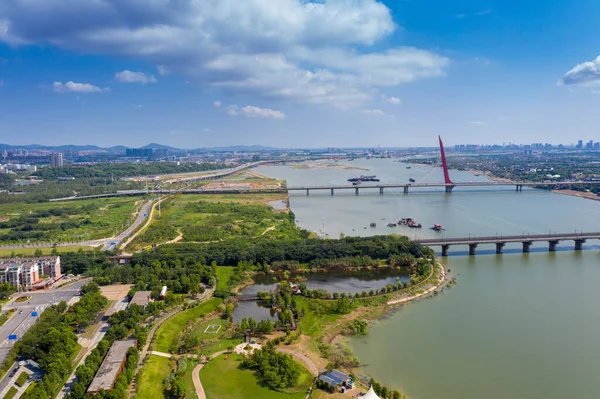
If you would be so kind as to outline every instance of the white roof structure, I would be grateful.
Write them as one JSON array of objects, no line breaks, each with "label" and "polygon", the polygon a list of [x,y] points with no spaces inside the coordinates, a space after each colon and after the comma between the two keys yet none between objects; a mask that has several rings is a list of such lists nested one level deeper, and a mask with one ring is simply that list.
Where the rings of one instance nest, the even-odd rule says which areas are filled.
[{"label": "white roof structure", "polygon": [[372,386],[371,386],[367,393],[360,398],[364,399],[381,399],[374,391]]}]

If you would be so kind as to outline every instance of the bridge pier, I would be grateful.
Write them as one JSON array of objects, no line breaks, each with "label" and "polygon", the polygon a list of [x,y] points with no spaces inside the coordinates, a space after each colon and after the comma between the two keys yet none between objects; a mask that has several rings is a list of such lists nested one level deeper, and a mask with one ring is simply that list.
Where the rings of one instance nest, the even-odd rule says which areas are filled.
[{"label": "bridge pier", "polygon": [[517,184],[516,186],[516,190],[517,192],[522,191],[523,185],[521,184]]},{"label": "bridge pier", "polygon": [[383,195],[384,193],[384,188],[382,187],[380,187],[379,190],[380,195]]},{"label": "bridge pier", "polygon": [[334,194],[334,190],[332,187],[331,192],[331,196],[335,195]]},{"label": "bridge pier", "polygon": [[469,255],[475,255],[476,253],[476,249],[478,245],[477,243],[473,243],[469,244]]},{"label": "bridge pier", "polygon": [[407,185],[405,185],[404,188],[404,194],[408,194],[409,190],[409,186]]},{"label": "bridge pier", "polygon": [[530,252],[530,248],[532,244],[532,241],[526,241],[522,242],[523,253],[528,253]]},{"label": "bridge pier", "polygon": [[306,189],[306,195],[309,196],[309,189]]},{"label": "bridge pier", "polygon": [[450,245],[446,244],[441,246],[442,250],[441,254],[443,257],[447,257]]},{"label": "bridge pier", "polygon": [[503,253],[503,249],[505,245],[505,243],[503,242],[499,242],[497,243],[496,244],[496,254],[501,254]]},{"label": "bridge pier", "polygon": [[552,240],[547,242],[549,242],[549,251],[551,252],[555,252],[556,250],[557,245],[559,242],[559,240]]},{"label": "bridge pier", "polygon": [[359,193],[359,189],[357,186],[355,189],[355,194],[358,195]]},{"label": "bridge pier", "polygon": [[451,193],[453,188],[456,186],[452,185],[446,185],[445,188],[445,192],[447,193]]},{"label": "bridge pier", "polygon": [[583,243],[587,242],[586,241],[586,239],[576,239],[575,242],[575,250],[577,251],[581,251],[583,248]]}]

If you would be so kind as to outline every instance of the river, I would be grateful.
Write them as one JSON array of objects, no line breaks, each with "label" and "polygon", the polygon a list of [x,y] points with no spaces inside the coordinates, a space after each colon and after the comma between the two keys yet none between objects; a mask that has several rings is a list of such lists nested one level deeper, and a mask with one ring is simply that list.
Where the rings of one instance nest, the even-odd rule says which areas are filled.
[{"label": "river", "polygon": [[[495,255],[493,247],[480,246],[476,257],[466,256],[466,247],[451,248],[451,256],[443,260],[459,283],[437,297],[404,306],[370,328],[368,336],[351,339],[351,346],[363,365],[360,370],[413,399],[518,398],[531,399],[600,397],[600,381],[594,374],[600,367],[600,295],[600,248],[597,241],[584,244],[585,251],[573,252],[573,242],[562,242],[557,253],[549,253],[545,243],[534,243],[531,254],[521,254],[520,245],[507,245],[504,255]],[[600,202],[537,190],[516,191],[512,188],[497,189],[457,189],[448,195],[442,189],[414,190],[406,195],[399,192],[381,195],[375,190],[364,190],[357,196],[352,192],[330,196],[329,192],[293,193],[289,200],[299,225],[330,237],[396,233],[421,237],[543,233],[548,232],[597,231],[600,214]],[[376,174],[383,183],[406,183],[412,177],[418,182],[438,182],[444,179],[440,168],[414,167],[406,170],[406,165],[383,159],[361,160],[348,163],[368,170],[303,170],[280,166],[257,167],[259,173],[287,180],[289,185],[346,184],[347,178],[364,174]],[[387,228],[385,223],[409,216],[423,224],[423,229]],[[450,171],[453,181],[488,180],[467,172]],[[440,223],[447,229],[440,234],[428,229],[434,223]],[[370,228],[369,222],[376,222],[378,227]]]}]

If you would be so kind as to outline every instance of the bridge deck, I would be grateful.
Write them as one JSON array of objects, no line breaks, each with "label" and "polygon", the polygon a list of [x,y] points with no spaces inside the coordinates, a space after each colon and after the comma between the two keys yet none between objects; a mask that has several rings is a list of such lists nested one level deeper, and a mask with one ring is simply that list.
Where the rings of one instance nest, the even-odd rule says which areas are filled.
[{"label": "bridge deck", "polygon": [[511,243],[533,242],[540,241],[558,241],[575,240],[600,239],[600,232],[593,232],[589,233],[563,233],[551,234],[529,235],[501,235],[481,237],[446,238],[432,239],[417,239],[416,241],[423,245],[430,246],[480,244]]}]

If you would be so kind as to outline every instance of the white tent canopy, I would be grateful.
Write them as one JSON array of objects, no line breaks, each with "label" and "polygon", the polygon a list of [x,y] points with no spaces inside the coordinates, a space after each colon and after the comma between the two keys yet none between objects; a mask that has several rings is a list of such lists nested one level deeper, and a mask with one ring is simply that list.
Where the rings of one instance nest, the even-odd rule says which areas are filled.
[{"label": "white tent canopy", "polygon": [[367,393],[360,398],[364,399],[381,399],[374,391],[372,386],[371,386]]}]

